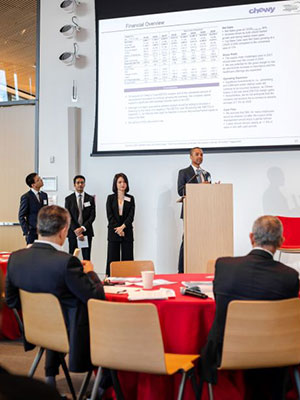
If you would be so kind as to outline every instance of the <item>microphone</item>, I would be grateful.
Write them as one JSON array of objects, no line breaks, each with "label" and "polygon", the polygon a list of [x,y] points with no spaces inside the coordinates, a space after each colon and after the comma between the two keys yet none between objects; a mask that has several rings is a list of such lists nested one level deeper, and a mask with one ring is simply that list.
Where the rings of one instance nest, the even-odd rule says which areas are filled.
[{"label": "microphone", "polygon": [[[201,172],[204,179],[204,182],[210,182],[211,184],[211,178],[206,170],[202,169],[199,165],[200,174]],[[207,175],[207,179],[206,177]]]},{"label": "microphone", "polygon": [[208,296],[206,294],[202,293],[200,288],[197,286],[192,286],[194,287],[190,287],[184,288],[186,287],[180,287],[180,293],[183,295],[188,295],[201,298],[204,299],[208,298]]},{"label": "microphone", "polygon": [[[178,191],[179,191],[184,188],[185,189],[185,185],[189,183],[195,178],[199,175],[196,173],[187,181],[187,182],[179,187]],[[185,194],[185,190],[184,191],[184,196]]]}]

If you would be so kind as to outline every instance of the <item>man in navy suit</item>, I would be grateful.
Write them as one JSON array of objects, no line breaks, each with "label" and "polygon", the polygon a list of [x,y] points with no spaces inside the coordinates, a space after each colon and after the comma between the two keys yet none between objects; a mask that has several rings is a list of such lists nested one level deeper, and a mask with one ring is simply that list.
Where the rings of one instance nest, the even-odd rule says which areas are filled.
[{"label": "man in navy suit", "polygon": [[[188,167],[180,170],[178,174],[178,178],[177,187],[179,196],[185,196],[186,192],[186,184],[189,183],[195,184],[202,183],[211,183],[211,176],[209,172],[204,170],[200,166],[203,160],[203,151],[200,147],[195,147],[190,150],[191,165]],[[183,237],[180,249],[178,265],[178,272],[183,274],[184,270],[184,264],[183,241]],[[183,206],[182,204],[181,217],[183,219]]]},{"label": "man in navy suit", "polygon": [[[89,299],[105,299],[103,287],[97,275],[93,270],[93,265],[88,261],[80,262],[78,258],[64,252],[62,247],[66,238],[70,223],[70,217],[68,211],[61,207],[54,205],[41,208],[38,217],[37,226],[39,237],[30,248],[22,249],[12,253],[8,263],[6,282],[6,304],[12,308],[20,308],[19,288],[31,292],[50,293],[56,296],[60,302],[65,319],[69,335],[70,350],[69,357],[69,367],[71,372],[85,372],[92,368],[90,357],[89,336],[89,329],[87,303]],[[45,370],[48,383],[55,384],[55,377],[58,373],[60,362],[58,353],[47,350]],[[29,350],[33,347],[25,341],[25,350]]]},{"label": "man in navy suit", "polygon": [[21,227],[24,235],[26,239],[26,243],[29,244],[33,243],[38,237],[36,228],[37,224],[37,217],[39,210],[43,207],[48,205],[48,195],[40,190],[43,185],[43,181],[39,175],[35,172],[28,175],[25,180],[30,189],[29,191],[21,196],[19,212],[18,216]]},{"label": "man in navy suit", "polygon": [[[274,254],[283,242],[283,229],[280,220],[273,216],[262,216],[255,221],[250,236],[252,250],[248,255],[241,257],[222,257],[217,260],[213,287],[216,304],[216,311],[214,321],[205,346],[201,351],[202,379],[215,384],[217,380],[217,368],[221,362],[221,358],[227,309],[229,303],[234,300],[280,300],[298,297],[299,287],[299,275],[297,271],[273,259]],[[247,371],[246,375],[247,387],[251,392],[249,398],[254,399],[265,399],[269,398],[281,400],[285,399],[285,382],[287,369],[283,368]],[[271,389],[272,393],[270,398],[266,392]]]},{"label": "man in navy suit", "polygon": [[85,184],[85,177],[81,175],[78,175],[73,178],[75,192],[65,198],[65,208],[69,211],[71,218],[70,228],[68,233],[69,245],[69,251],[71,255],[78,246],[78,241],[82,240],[87,236],[88,243],[88,247],[82,249],[83,260],[90,260],[92,242],[92,238],[94,235],[93,227],[92,225],[95,219],[96,215],[95,202],[94,197],[84,192]]}]

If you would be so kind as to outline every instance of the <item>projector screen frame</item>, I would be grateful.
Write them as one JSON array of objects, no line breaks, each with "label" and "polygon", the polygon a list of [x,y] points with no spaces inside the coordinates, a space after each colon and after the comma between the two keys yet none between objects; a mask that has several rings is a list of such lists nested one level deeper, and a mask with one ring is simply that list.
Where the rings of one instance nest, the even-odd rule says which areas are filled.
[{"label": "projector screen frame", "polygon": [[[112,0],[107,3],[99,0],[95,0],[95,16],[96,38],[96,96],[95,113],[94,136],[92,151],[93,152],[89,155],[93,157],[128,156],[170,154],[180,154],[187,153],[190,148],[164,149],[132,150],[98,150],[98,109],[99,87],[98,75],[99,69],[99,20],[143,15],[158,14],[168,12],[172,12],[190,10],[199,10],[209,8],[267,3],[273,3],[281,0],[266,0],[261,2],[252,0],[248,1],[244,0],[217,0],[212,3],[208,0],[202,0],[200,5],[196,0],[174,0],[170,3],[165,0],[160,0],[144,1],[141,5],[141,1],[133,0],[126,2],[119,0]],[[293,145],[273,145],[263,146],[209,147],[201,146],[206,153],[234,153],[247,152],[300,151],[300,143]],[[143,10],[141,13],[141,6]]]}]

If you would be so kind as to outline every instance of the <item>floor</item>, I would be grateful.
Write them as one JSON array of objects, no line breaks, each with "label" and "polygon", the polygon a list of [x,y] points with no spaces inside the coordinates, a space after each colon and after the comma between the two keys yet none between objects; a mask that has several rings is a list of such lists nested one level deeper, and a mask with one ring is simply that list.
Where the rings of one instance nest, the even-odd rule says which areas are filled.
[{"label": "floor", "polygon": [[[7,370],[12,373],[16,374],[27,375],[29,370],[37,351],[36,349],[29,351],[25,353],[22,342],[20,341],[0,341],[0,365]],[[57,388],[60,393],[67,395],[68,399],[71,399],[70,391],[68,387],[62,370],[60,370],[60,374],[57,378]],[[86,374],[70,373],[76,394],[79,390],[83,379]],[[44,354],[42,358],[34,376],[34,377],[39,379],[44,380]],[[93,383],[93,377],[90,383],[90,388]]]}]

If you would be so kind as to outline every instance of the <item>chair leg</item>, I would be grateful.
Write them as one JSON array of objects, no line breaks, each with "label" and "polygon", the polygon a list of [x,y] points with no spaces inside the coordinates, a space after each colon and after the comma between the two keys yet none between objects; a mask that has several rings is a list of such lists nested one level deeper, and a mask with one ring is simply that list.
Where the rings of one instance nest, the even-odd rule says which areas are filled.
[{"label": "chair leg", "polygon": [[90,400],[95,400],[97,395],[97,392],[99,387],[100,381],[102,377],[102,369],[103,368],[99,367],[97,373],[94,383]]},{"label": "chair leg", "polygon": [[124,397],[121,388],[118,378],[117,373],[115,370],[110,369],[110,373],[112,378],[114,390],[115,390],[117,398],[117,400],[124,400]]},{"label": "chair leg", "polygon": [[91,370],[87,372],[81,386],[78,396],[78,400],[83,400],[83,396],[84,396],[87,390],[90,380],[93,370]]},{"label": "chair leg", "polygon": [[64,373],[69,387],[72,395],[73,400],[76,400],[76,396],[75,392],[70,375],[65,361],[64,354],[60,353],[59,352],[59,356]]},{"label": "chair leg", "polygon": [[189,371],[189,377],[191,380],[192,386],[195,394],[196,400],[200,400],[201,396],[200,395],[199,389],[196,381],[195,372],[194,368]]},{"label": "chair leg", "polygon": [[294,366],[294,376],[296,384],[298,396],[298,399],[300,399],[300,378],[299,373],[297,365],[295,368]]},{"label": "chair leg", "polygon": [[29,372],[28,375],[31,379],[32,378],[40,361],[45,349],[41,347],[40,348],[33,362]]},{"label": "chair leg", "polygon": [[214,399],[213,395],[213,391],[212,384],[210,383],[208,383],[209,400],[213,400]]},{"label": "chair leg", "polygon": [[187,375],[185,371],[179,371],[182,373],[182,377],[179,388],[178,396],[178,400],[182,400],[185,386],[186,378]]}]

